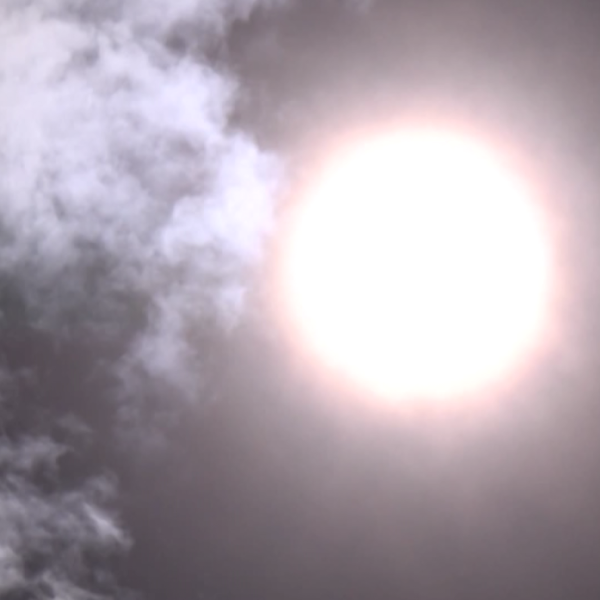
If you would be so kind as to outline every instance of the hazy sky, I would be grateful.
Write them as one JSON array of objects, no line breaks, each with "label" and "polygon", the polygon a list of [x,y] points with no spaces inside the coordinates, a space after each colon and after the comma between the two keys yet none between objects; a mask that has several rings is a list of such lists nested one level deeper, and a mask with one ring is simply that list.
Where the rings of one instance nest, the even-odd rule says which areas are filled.
[{"label": "hazy sky", "polygon": [[[11,600],[135,598],[154,600],[521,599],[596,599],[600,593],[600,357],[599,353],[600,133],[600,11],[592,2],[360,0],[0,0],[0,598]],[[271,312],[272,269],[281,219],[328,149],[347,134],[384,128],[420,109],[472,124],[511,143],[535,173],[557,232],[556,249],[561,291],[556,350],[510,392],[496,418],[411,423],[380,418],[359,399],[343,397],[291,351]]]}]

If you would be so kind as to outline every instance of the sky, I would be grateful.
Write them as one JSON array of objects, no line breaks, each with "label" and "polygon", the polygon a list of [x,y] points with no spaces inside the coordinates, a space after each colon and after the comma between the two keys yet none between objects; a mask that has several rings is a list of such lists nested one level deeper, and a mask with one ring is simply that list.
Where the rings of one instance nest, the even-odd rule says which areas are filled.
[{"label": "sky", "polygon": [[[593,2],[351,0],[0,0],[0,598],[8,600],[194,600],[511,599],[597,598],[600,591],[600,368],[599,269],[600,220],[598,39],[600,12]],[[382,130],[420,109],[475,126],[511,142],[541,185],[544,205],[553,220],[561,289],[554,350],[503,399],[493,418],[409,422],[387,418],[325,381],[290,348],[273,312],[273,271],[286,214],[332,147],[348,135]]]}]

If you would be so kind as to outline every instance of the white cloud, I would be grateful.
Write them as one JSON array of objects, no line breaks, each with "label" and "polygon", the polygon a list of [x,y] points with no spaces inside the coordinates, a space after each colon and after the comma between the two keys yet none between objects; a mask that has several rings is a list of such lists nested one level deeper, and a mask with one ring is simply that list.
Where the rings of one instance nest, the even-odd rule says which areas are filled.
[{"label": "white cloud", "polygon": [[[59,336],[116,342],[122,356],[114,370],[123,383],[121,396],[128,398],[130,412],[137,413],[136,400],[148,390],[168,390],[170,394],[196,402],[202,390],[203,333],[209,322],[230,326],[241,313],[246,268],[260,258],[262,241],[272,225],[274,193],[280,176],[277,160],[260,150],[250,136],[229,125],[238,86],[229,73],[215,68],[202,58],[202,49],[222,35],[233,18],[246,18],[256,5],[275,6],[278,0],[101,0],[0,0],[0,285],[19,290],[31,323]],[[99,598],[89,590],[109,588],[109,578],[94,562],[127,548],[128,540],[110,508],[113,483],[102,476],[77,489],[48,491],[39,482],[40,475],[57,477],[56,462],[64,449],[47,438],[31,437],[17,442],[0,439],[0,595],[22,593],[32,597],[71,600]]]},{"label": "white cloud", "polygon": [[[229,120],[237,86],[230,76],[206,64],[191,45],[173,48],[167,42],[180,31],[209,36],[223,28],[226,19],[245,17],[257,2],[229,1],[199,2],[145,2],[107,3],[101,11],[94,2],[49,0],[37,3],[6,3],[0,14],[0,132],[0,197],[3,207],[0,224],[5,242],[0,248],[0,270],[18,280],[40,322],[57,330],[83,326],[104,337],[135,334],[124,370],[159,376],[191,398],[199,394],[195,376],[199,349],[189,345],[210,317],[232,323],[240,311],[244,295],[243,270],[260,256],[261,242],[271,226],[274,191],[278,181],[277,161],[260,150],[249,136],[230,127]],[[143,314],[148,327],[132,332],[131,311]]]}]

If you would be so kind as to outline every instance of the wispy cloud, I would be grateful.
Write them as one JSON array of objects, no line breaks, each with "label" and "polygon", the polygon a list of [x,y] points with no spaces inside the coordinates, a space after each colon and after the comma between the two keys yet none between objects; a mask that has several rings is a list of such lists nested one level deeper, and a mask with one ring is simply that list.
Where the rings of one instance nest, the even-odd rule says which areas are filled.
[{"label": "wispy cloud", "polygon": [[[5,597],[18,592],[22,597],[80,599],[96,597],[114,591],[113,582],[103,563],[106,556],[126,550],[129,540],[109,508],[114,495],[114,487],[110,478],[100,477],[90,480],[74,489],[56,489],[51,483],[56,482],[58,475],[57,460],[65,449],[49,438],[39,437],[10,442],[6,437],[0,441],[0,592]],[[87,591],[92,589],[98,591],[98,596]]]}]

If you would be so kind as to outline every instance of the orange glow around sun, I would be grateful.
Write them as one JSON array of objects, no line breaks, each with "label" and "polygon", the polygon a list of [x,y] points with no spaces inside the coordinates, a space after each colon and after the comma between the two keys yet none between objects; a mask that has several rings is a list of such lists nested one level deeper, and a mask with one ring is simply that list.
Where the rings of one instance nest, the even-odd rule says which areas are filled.
[{"label": "orange glow around sun", "polygon": [[336,157],[299,205],[284,249],[282,279],[286,311],[304,348],[326,368],[368,393],[399,403],[417,398],[447,401],[486,387],[509,375],[540,342],[547,319],[551,282],[551,265],[548,235],[531,191],[492,151],[470,139],[450,133],[418,130],[391,135],[360,144]]}]

